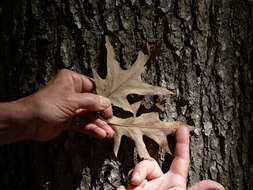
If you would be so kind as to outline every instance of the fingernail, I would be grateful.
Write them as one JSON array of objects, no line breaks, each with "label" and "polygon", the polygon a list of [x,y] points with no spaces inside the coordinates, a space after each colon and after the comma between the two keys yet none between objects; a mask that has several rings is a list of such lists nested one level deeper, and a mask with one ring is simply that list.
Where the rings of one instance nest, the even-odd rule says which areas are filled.
[{"label": "fingernail", "polygon": [[102,106],[106,108],[110,106],[111,104],[110,100],[102,96],[100,96],[100,102]]},{"label": "fingernail", "polygon": [[[114,134],[114,131],[113,130],[109,128],[109,125],[108,128],[105,129],[106,130],[107,138],[112,138]],[[108,128],[109,128],[109,129]]]},{"label": "fingernail", "polygon": [[109,133],[114,134],[114,130],[110,127],[111,126],[106,123],[105,128],[106,126],[106,131]]},{"label": "fingernail", "polygon": [[106,138],[112,138],[112,135],[108,132],[106,130]]},{"label": "fingernail", "polygon": [[98,120],[97,122],[100,127],[104,130],[105,130],[106,134],[107,134],[106,137],[108,138],[112,138],[114,134],[114,130],[109,126],[107,122],[102,120]]}]

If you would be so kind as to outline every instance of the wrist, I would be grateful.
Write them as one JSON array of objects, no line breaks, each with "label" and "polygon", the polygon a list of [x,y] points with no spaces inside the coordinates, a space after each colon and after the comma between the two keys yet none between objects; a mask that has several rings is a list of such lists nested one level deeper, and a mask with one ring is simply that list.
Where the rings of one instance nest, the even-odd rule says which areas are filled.
[{"label": "wrist", "polygon": [[27,140],[32,139],[32,137],[35,132],[35,127],[34,125],[35,123],[32,110],[32,105],[30,105],[28,100],[26,98],[25,98],[15,101],[3,103],[0,104],[0,116],[1,122],[0,120],[1,128],[0,130],[1,134],[1,141],[0,143],[7,143],[14,142],[20,140]]}]

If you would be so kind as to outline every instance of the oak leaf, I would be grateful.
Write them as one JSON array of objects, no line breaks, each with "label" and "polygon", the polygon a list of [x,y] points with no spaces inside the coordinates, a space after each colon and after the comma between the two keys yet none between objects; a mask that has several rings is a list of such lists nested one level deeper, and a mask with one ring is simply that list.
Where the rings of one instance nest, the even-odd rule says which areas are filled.
[{"label": "oak leaf", "polygon": [[148,60],[149,56],[140,51],[138,55],[137,59],[130,69],[124,70],[120,68],[120,64],[116,61],[115,57],[115,53],[113,48],[108,39],[106,37],[107,61],[107,74],[106,79],[102,79],[93,68],[93,75],[96,82],[96,90],[98,94],[109,98],[114,106],[120,107],[126,111],[133,112],[127,98],[128,94],[149,95],[165,95],[174,94],[174,93],[164,88],[159,87],[151,85],[146,83],[141,80],[141,75],[145,68],[144,66]]}]

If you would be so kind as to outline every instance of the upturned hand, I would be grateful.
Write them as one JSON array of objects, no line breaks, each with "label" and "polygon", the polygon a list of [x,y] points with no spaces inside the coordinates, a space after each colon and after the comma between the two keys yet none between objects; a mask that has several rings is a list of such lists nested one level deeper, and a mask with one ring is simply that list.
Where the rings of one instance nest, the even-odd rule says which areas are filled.
[{"label": "upturned hand", "polygon": [[[186,127],[182,127],[177,130],[176,135],[176,142],[175,157],[171,165],[170,169],[167,173],[163,173],[160,168],[156,161],[145,160],[136,165],[134,169],[130,173],[130,183],[128,187],[121,186],[116,190],[186,190],[189,162],[190,161],[189,156],[189,132]],[[204,180],[192,186],[187,190],[224,190],[224,187],[220,184],[216,182],[209,180]]]}]

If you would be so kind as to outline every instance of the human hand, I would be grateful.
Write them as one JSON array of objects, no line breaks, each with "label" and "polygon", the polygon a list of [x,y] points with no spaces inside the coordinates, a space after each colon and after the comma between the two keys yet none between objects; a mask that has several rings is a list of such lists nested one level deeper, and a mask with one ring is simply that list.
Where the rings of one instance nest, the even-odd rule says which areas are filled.
[{"label": "human hand", "polygon": [[[28,138],[41,141],[46,141],[55,137],[64,130],[73,130],[78,131],[100,138],[110,138],[113,136],[114,132],[108,124],[104,121],[112,116],[112,109],[110,101],[106,98],[93,93],[95,85],[92,79],[80,74],[64,69],[59,72],[46,86],[34,94],[18,101],[24,106],[28,108],[30,114],[32,114],[31,118],[33,118],[26,129],[30,131],[28,134],[30,134]],[[99,112],[100,116],[97,116]]]},{"label": "human hand", "polygon": [[[176,135],[176,142],[175,157],[171,165],[170,169],[167,173],[163,173],[160,168],[156,161],[145,160],[136,165],[134,169],[130,173],[130,183],[128,187],[121,186],[116,190],[186,190],[189,162],[190,162],[189,155],[189,132],[186,127],[182,127],[177,130]],[[224,187],[220,184],[216,182],[209,180],[204,180],[192,186],[187,190],[224,190]]]}]

